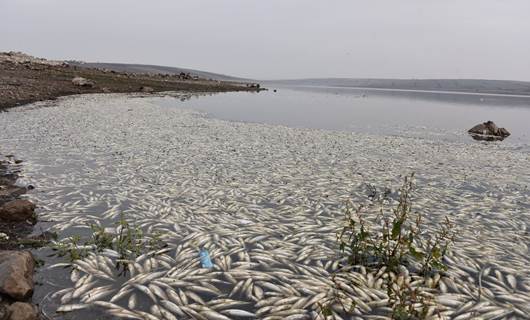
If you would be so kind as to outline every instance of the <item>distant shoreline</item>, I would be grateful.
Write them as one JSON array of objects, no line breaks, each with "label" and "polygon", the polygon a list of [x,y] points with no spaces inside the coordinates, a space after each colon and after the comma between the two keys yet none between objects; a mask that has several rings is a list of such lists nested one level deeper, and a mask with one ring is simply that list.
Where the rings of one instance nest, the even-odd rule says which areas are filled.
[{"label": "distant shoreline", "polygon": [[295,87],[306,88],[310,88],[347,89],[364,90],[377,91],[400,92],[423,93],[433,93],[465,95],[492,96],[514,97],[525,98],[530,98],[530,92],[527,94],[515,94],[500,92],[476,92],[466,91],[436,90],[405,89],[386,88],[370,87],[362,87],[340,86],[311,85],[303,85],[285,84],[281,85],[293,88]]},{"label": "distant shoreline", "polygon": [[398,92],[415,92],[438,93],[449,93],[453,94],[458,93],[473,94],[504,95],[519,96],[523,97],[530,96],[530,82],[520,81],[496,80],[466,79],[367,79],[345,78],[316,78],[312,79],[305,79],[279,80],[263,81],[267,84],[295,86],[301,86],[337,88],[347,88],[380,90],[384,90]]}]

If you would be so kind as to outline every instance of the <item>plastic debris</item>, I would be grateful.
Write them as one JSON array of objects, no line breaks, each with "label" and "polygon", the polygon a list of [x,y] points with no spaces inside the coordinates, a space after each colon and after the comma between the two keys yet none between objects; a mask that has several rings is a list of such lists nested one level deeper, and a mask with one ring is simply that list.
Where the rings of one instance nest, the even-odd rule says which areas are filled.
[{"label": "plastic debris", "polygon": [[200,260],[202,267],[203,268],[207,268],[209,269],[213,267],[213,263],[212,262],[209,254],[207,250],[203,248],[201,248],[199,254]]}]

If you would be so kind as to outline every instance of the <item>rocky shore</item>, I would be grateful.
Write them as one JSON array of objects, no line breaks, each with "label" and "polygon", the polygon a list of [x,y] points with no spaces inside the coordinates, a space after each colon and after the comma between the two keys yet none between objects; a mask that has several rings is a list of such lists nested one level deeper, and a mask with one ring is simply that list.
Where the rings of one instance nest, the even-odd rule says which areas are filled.
[{"label": "rocky shore", "polygon": [[[32,102],[54,99],[60,96],[88,93],[115,93],[142,92],[146,93],[166,91],[218,92],[231,91],[259,91],[259,86],[244,83],[210,80],[188,75],[158,74],[147,74],[120,72],[106,69],[90,68],[71,65],[62,61],[52,61],[34,57],[21,53],[9,52],[0,54],[0,110]],[[84,84],[74,81],[75,78],[82,78],[87,80]]]},{"label": "rocky shore", "polygon": [[38,308],[30,303],[34,288],[33,275],[36,263],[32,254],[27,248],[43,243],[39,238],[30,236],[36,221],[35,211],[35,204],[23,198],[24,193],[34,188],[30,185],[22,187],[16,184],[21,162],[10,155],[0,160],[0,320],[29,320],[38,318]]}]

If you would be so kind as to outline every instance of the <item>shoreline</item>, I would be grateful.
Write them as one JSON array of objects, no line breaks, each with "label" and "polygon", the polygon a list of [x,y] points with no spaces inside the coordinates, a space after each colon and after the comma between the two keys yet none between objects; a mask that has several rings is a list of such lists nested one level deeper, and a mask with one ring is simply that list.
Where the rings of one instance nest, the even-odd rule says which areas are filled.
[{"label": "shoreline", "polygon": [[[424,93],[444,94],[449,95],[464,95],[475,96],[498,97],[525,98],[530,99],[530,93],[526,94],[517,94],[511,93],[504,91],[497,91],[499,92],[491,91],[467,91],[463,90],[459,91],[453,90],[439,90],[405,89],[395,88],[373,87],[350,86],[314,85],[308,85],[300,84],[302,85],[290,84],[286,85],[284,84],[280,84],[289,88],[302,88],[343,89],[361,90],[372,91],[397,92]],[[275,84],[274,82],[270,82],[271,84]]]},{"label": "shoreline", "polygon": [[17,185],[21,166],[24,162],[10,155],[0,157],[0,208],[0,316],[4,319],[18,319],[22,316],[26,319],[38,319],[38,307],[32,303],[33,290],[35,285],[34,274],[40,263],[29,250],[44,246],[48,243],[47,232],[37,235],[33,233],[37,219],[34,202],[27,200],[24,195],[35,188],[31,185],[23,186]]},{"label": "shoreline", "polygon": [[[16,183],[19,177],[19,168],[17,168],[22,162],[10,155],[6,156],[0,155],[4,159],[0,159],[0,208],[5,204],[15,200],[20,200],[32,186],[26,187],[17,186]],[[0,235],[2,232],[5,236],[0,236],[0,250],[12,250],[17,248],[16,241],[30,234],[33,229],[34,219],[26,221],[24,220],[17,221],[13,220],[3,220],[3,215],[0,215]],[[14,215],[9,218],[16,218]]]},{"label": "shoreline", "polygon": [[[184,91],[192,93],[214,93],[236,91],[260,92],[260,85],[202,79],[188,75],[146,74],[119,72],[103,69],[80,67],[58,62],[44,60],[23,55],[21,60],[17,55],[0,53],[0,113],[5,112],[12,108],[39,102],[49,103],[60,98],[76,95],[106,93],[120,93],[129,94],[140,93],[148,96],[153,93],[173,91]],[[34,288],[38,281],[34,277],[35,271],[43,262],[32,254],[31,250],[47,246],[56,235],[49,232],[34,234],[38,218],[35,212],[36,206],[24,196],[33,186],[18,186],[17,182],[23,161],[16,158],[12,155],[5,156],[0,154],[0,218],[0,319],[37,319],[44,315],[32,301]],[[87,82],[82,84],[77,83],[72,79],[82,77]]]},{"label": "shoreline", "polygon": [[[25,57],[21,60],[17,60],[8,54],[0,53],[0,111],[4,111],[10,108],[39,101],[54,100],[63,96],[91,93],[130,93],[139,92],[148,93],[168,91],[213,92],[246,91],[256,92],[261,90],[257,84],[202,79],[188,75],[162,74],[147,74],[120,72],[111,70],[72,66],[67,63],[57,63]],[[81,77],[89,81],[85,84],[74,84],[72,80],[77,77]]]}]

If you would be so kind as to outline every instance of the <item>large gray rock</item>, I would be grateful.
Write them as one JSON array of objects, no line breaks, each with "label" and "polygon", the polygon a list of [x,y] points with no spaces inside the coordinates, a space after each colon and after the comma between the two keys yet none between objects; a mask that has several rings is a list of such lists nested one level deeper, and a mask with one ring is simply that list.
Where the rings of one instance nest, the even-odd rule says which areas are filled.
[{"label": "large gray rock", "polygon": [[81,77],[74,77],[76,78],[72,79],[72,84],[76,85],[74,86],[87,87],[94,87],[95,83],[94,81]]},{"label": "large gray rock", "polygon": [[479,140],[485,140],[489,141],[496,140],[502,140],[511,134],[504,128],[499,128],[493,121],[488,121],[481,124],[479,124],[468,130],[468,133],[471,134],[474,139]]},{"label": "large gray rock", "polygon": [[33,281],[33,275],[35,264],[32,254],[28,251],[0,251],[0,293],[6,295],[15,300],[24,300],[30,297],[33,293],[34,284]]},{"label": "large gray rock", "polygon": [[19,221],[34,220],[34,215],[35,206],[31,201],[21,199],[17,199],[8,202],[0,206],[0,220],[2,221],[21,222]]}]

